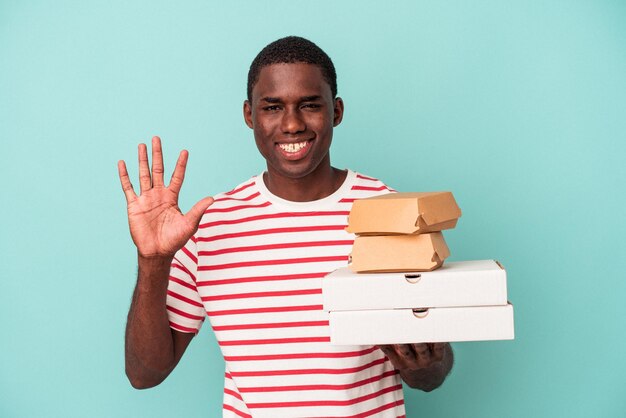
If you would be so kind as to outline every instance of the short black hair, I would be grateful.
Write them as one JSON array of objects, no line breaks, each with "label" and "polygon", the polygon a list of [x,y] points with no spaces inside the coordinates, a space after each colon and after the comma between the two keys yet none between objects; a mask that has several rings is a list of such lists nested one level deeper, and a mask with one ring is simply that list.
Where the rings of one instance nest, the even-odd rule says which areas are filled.
[{"label": "short black hair", "polygon": [[320,67],[323,77],[330,87],[333,98],[337,96],[337,85],[335,68],[329,56],[320,48],[314,43],[304,38],[295,36],[289,36],[277,40],[269,44],[261,50],[252,62],[248,72],[247,91],[247,98],[251,102],[253,86],[257,83],[260,72],[263,67],[274,64],[287,63],[303,63],[316,65]]}]

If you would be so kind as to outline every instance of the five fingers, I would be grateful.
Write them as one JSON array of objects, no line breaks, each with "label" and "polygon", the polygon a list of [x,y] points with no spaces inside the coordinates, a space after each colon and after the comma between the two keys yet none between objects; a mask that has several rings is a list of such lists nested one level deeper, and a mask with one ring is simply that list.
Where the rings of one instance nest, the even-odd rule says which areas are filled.
[{"label": "five fingers", "polygon": [[381,349],[397,368],[404,368],[415,369],[429,367],[432,363],[442,361],[445,350],[445,343],[417,343],[415,344],[402,344],[386,345],[380,346]]},{"label": "five fingers", "polygon": [[[140,192],[142,193],[147,191],[154,187],[164,187],[163,172],[164,174],[163,156],[160,138],[156,136],[152,138],[152,170],[150,170],[147,148],[146,144],[138,144],[138,159]],[[183,183],[188,159],[188,152],[183,150],[180,154],[174,171],[169,186],[172,191],[177,194],[179,193]],[[137,198],[129,178],[125,162],[121,160],[118,163],[118,172],[127,201],[130,202]]]}]

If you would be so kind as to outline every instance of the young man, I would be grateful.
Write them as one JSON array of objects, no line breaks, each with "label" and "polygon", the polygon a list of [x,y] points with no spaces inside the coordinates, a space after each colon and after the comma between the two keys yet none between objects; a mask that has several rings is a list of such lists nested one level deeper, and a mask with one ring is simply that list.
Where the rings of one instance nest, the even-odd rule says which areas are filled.
[{"label": "young man", "polygon": [[134,388],[148,388],[159,384],[173,370],[204,320],[208,316],[226,361],[223,410],[225,417],[252,417],[405,416],[401,377],[409,386],[428,391],[440,386],[453,365],[450,344],[414,344],[381,346],[333,346],[329,344],[328,316],[322,309],[321,281],[324,275],[346,264],[354,237],[343,230],[353,200],[391,191],[377,179],[332,167],[329,153],[334,127],[341,123],[345,104],[337,95],[335,69],[329,57],[313,43],[299,37],[287,37],[270,44],[260,52],[251,65],[248,80],[248,97],[243,108],[245,122],[253,131],[257,147],[267,163],[267,171],[222,194],[201,200],[184,216],[177,206],[177,197],[183,181],[188,154],[181,152],[169,186],[164,185],[160,138],[152,139],[152,169],[150,173],[146,145],[139,145],[139,169],[140,197],[133,190],[123,160],[117,166],[127,201],[130,232],[138,250],[139,274],[128,318],[126,340],[126,372]]}]

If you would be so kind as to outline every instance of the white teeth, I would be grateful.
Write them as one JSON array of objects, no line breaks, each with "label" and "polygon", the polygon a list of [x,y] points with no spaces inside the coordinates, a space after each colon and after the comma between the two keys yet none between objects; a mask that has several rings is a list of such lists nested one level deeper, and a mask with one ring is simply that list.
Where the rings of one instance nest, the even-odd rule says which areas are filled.
[{"label": "white teeth", "polygon": [[299,151],[303,148],[304,148],[308,145],[308,141],[304,141],[299,143],[279,144],[280,148],[289,153],[294,153]]}]

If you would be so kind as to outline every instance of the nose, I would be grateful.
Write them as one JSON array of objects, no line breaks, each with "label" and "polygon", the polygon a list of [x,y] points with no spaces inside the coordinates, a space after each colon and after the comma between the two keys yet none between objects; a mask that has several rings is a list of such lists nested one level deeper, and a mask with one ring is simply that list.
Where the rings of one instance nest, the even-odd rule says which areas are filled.
[{"label": "nose", "polygon": [[286,109],[283,115],[281,122],[281,128],[283,133],[289,134],[293,134],[301,132],[306,129],[306,125],[300,113],[297,109]]}]

